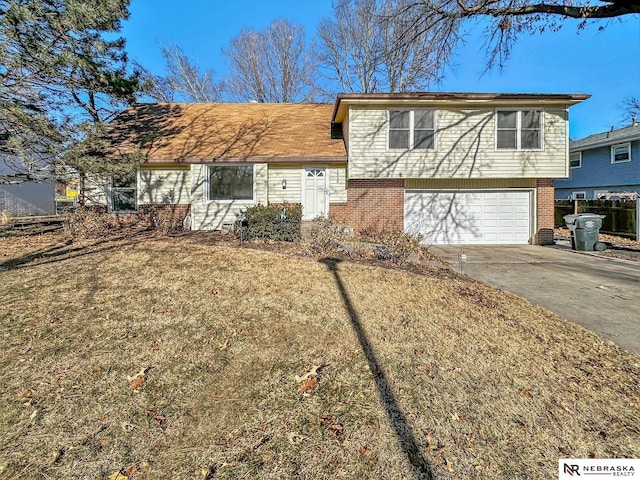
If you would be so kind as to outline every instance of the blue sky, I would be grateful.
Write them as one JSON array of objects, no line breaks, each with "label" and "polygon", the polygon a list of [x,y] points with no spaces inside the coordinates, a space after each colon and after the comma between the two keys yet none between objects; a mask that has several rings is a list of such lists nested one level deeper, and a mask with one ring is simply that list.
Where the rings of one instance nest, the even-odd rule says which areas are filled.
[{"label": "blue sky", "polygon": [[[576,23],[567,21],[559,32],[520,37],[512,51],[512,56],[502,70],[495,69],[483,74],[486,56],[482,48],[484,40],[479,25],[470,31],[465,46],[458,50],[454,64],[447,72],[441,85],[433,90],[444,91],[554,93],[589,93],[592,98],[570,109],[570,137],[579,138],[622,125],[623,100],[631,96],[640,96],[640,14],[602,23],[606,28],[600,32],[597,26],[591,26],[577,33]],[[318,22],[331,14],[331,0],[182,0],[131,0],[131,17],[123,26],[122,34],[127,40],[127,49],[131,58],[157,74],[163,74],[164,66],[159,45],[171,41],[179,45],[203,69],[214,69],[219,79],[227,70],[221,51],[244,28],[262,29],[276,18],[285,18],[304,25],[309,38],[314,35]]]}]

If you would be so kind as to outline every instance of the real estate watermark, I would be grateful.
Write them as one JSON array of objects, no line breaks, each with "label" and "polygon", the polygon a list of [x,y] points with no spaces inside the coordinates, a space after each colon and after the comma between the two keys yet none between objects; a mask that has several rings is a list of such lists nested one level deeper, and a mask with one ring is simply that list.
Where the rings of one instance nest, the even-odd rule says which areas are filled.
[{"label": "real estate watermark", "polygon": [[616,477],[636,478],[640,479],[640,459],[560,459],[559,462],[558,472],[560,480],[583,478],[591,480],[604,479],[609,479]]}]

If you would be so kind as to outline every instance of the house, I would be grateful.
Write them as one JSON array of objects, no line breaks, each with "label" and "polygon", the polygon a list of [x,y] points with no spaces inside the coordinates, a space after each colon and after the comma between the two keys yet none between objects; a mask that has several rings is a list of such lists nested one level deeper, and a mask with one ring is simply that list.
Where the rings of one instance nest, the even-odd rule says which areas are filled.
[{"label": "house", "polygon": [[570,142],[570,171],[569,178],[556,180],[555,185],[556,190],[555,199],[612,199],[628,198],[632,199],[640,193],[640,125],[634,120],[633,125],[592,135],[582,139]]},{"label": "house", "polygon": [[0,151],[0,213],[5,212],[15,217],[55,214],[54,191],[54,181],[33,181],[26,176],[19,160],[15,155],[5,153]]},{"label": "house", "polygon": [[134,176],[107,181],[96,191],[99,202],[106,203],[111,212],[143,211],[153,208],[168,208],[190,216],[192,230],[221,229],[233,221],[241,211],[251,205],[290,202],[303,204],[303,220],[325,215],[350,223],[355,229],[394,228],[422,235],[425,243],[525,244],[553,242],[553,180],[568,176],[568,107],[586,99],[589,95],[559,94],[408,93],[404,94],[339,94],[334,104],[157,104],[133,106],[113,121],[111,131],[115,151],[122,153],[137,151],[144,158]]}]

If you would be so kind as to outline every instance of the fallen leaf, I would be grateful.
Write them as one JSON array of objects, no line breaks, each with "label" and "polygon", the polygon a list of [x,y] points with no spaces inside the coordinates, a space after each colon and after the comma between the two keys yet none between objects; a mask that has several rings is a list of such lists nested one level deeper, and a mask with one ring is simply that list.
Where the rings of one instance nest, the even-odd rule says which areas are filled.
[{"label": "fallen leaf", "polygon": [[314,377],[310,377],[305,380],[303,384],[299,387],[298,391],[304,395],[307,396],[311,395],[317,388],[318,386],[318,380]]},{"label": "fallen leaf", "polygon": [[310,378],[311,377],[317,377],[318,375],[318,370],[322,368],[322,366],[318,365],[313,365],[310,369],[306,370],[303,374],[299,376],[297,375],[294,377],[296,382],[299,383],[304,381]]},{"label": "fallen leaf", "polygon": [[366,459],[374,463],[378,462],[377,461],[377,458],[373,451],[367,446],[362,446],[359,450],[360,455],[364,456]]},{"label": "fallen leaf", "polygon": [[148,372],[152,367],[142,367],[137,373],[132,376],[128,376],[127,379],[130,383],[131,382],[138,378],[145,377],[147,377],[146,376]]},{"label": "fallen leaf", "polygon": [[129,477],[125,475],[120,472],[116,472],[108,476],[108,480],[129,480]]},{"label": "fallen leaf", "polygon": [[19,401],[24,402],[31,402],[33,398],[33,391],[29,389],[23,389],[21,393],[19,394],[18,399]]},{"label": "fallen leaf", "polygon": [[135,392],[139,392],[141,390],[145,383],[145,378],[143,377],[137,377],[131,384],[129,388]]}]

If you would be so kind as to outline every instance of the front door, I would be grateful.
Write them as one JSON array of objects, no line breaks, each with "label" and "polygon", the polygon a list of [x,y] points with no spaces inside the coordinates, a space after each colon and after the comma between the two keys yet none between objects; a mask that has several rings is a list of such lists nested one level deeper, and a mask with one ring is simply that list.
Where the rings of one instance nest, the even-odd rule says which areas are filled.
[{"label": "front door", "polygon": [[305,167],[303,172],[304,176],[303,185],[304,185],[303,196],[303,219],[310,220],[319,217],[325,217],[327,214],[328,193],[327,186],[327,173],[326,168],[320,167]]}]

